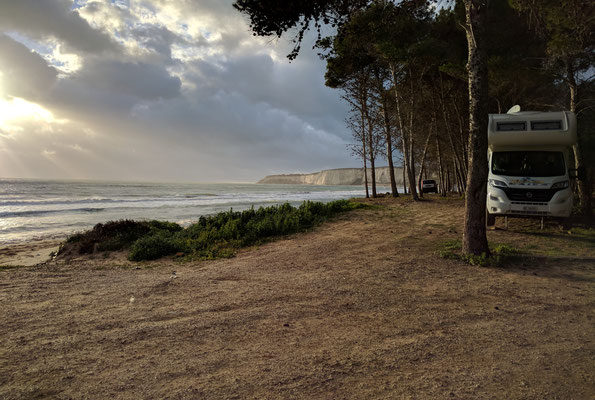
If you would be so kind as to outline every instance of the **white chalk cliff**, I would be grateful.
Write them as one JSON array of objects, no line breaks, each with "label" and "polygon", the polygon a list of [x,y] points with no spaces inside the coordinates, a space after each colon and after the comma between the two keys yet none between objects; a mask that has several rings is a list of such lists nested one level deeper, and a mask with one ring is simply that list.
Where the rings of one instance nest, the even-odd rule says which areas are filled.
[{"label": "white chalk cliff", "polygon": [[[270,175],[257,182],[260,184],[293,184],[316,185],[364,185],[364,168],[343,168],[338,169],[324,170],[319,172],[303,174]],[[376,175],[376,183],[383,185],[390,185],[390,174],[389,167],[380,167],[375,169]],[[394,167],[396,182],[398,186],[402,186],[402,168]],[[368,179],[371,183],[371,170],[368,168]]]}]

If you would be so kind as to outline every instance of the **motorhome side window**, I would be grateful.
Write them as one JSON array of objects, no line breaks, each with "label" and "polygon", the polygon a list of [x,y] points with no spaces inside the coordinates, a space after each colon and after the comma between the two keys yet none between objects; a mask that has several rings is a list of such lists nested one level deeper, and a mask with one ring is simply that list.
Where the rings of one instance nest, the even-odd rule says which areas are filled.
[{"label": "motorhome side window", "polygon": [[503,152],[494,152],[492,155],[492,174],[499,175],[521,177],[543,177],[562,176],[566,174],[563,153],[554,151],[505,151]]},{"label": "motorhome side window", "polygon": [[501,123],[497,123],[497,130],[500,131],[522,131],[526,130],[526,123],[524,122],[499,122]]},{"label": "motorhome side window", "polygon": [[534,130],[561,130],[562,128],[562,121],[558,120],[556,121],[535,121],[531,122],[531,129]]}]

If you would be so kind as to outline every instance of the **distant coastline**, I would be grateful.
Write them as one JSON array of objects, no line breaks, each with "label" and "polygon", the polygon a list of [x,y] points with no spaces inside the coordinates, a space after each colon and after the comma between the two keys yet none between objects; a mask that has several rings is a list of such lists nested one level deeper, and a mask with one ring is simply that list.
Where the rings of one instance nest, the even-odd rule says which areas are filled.
[{"label": "distant coastline", "polygon": [[[256,183],[261,184],[289,184],[318,185],[322,186],[327,185],[341,186],[346,185],[363,185],[365,181],[364,172],[364,168],[341,168],[335,169],[323,170],[318,172],[303,174],[290,174],[268,175]],[[376,183],[382,185],[390,185],[390,172],[389,167],[379,167],[375,168],[376,178]],[[402,186],[402,176],[403,172],[401,167],[394,167],[396,182],[398,186]],[[368,181],[371,182],[371,170],[367,169]]]}]

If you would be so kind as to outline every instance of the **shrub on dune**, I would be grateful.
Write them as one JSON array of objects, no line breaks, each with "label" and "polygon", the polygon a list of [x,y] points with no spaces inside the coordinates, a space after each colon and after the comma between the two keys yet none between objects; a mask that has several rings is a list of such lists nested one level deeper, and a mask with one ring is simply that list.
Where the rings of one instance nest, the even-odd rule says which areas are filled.
[{"label": "shrub on dune", "polygon": [[112,251],[130,248],[128,258],[133,261],[152,260],[179,253],[189,256],[208,259],[233,256],[236,249],[260,243],[273,237],[295,233],[312,228],[338,213],[364,206],[360,203],[354,203],[347,200],[339,200],[328,203],[306,201],[298,207],[294,207],[287,203],[277,206],[261,207],[256,210],[252,208],[241,212],[231,210],[206,217],[200,217],[197,222],[184,229],[175,223],[160,221],[137,221],[125,220],[109,222],[105,224],[97,224],[92,230],[70,237],[65,243],[78,246],[79,254],[90,253],[97,251]]}]

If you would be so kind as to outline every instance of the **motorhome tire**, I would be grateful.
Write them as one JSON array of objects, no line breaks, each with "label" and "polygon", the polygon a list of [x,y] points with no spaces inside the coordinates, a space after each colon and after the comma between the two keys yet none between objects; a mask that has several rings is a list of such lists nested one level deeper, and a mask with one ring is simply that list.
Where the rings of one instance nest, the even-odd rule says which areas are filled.
[{"label": "motorhome tire", "polygon": [[567,217],[565,218],[561,218],[559,221],[560,226],[563,231],[567,231],[571,229],[572,225],[572,221],[571,217]]}]

